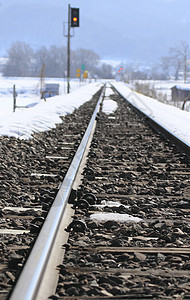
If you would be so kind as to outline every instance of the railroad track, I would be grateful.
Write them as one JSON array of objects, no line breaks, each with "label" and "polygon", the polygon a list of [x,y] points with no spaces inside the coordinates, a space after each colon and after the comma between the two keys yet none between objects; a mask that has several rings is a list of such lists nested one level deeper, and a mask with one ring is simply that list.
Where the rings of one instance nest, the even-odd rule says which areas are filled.
[{"label": "railroad track", "polygon": [[[151,122],[129,104],[113,89],[110,95],[110,86],[101,95],[90,123],[67,174],[68,158],[74,155],[73,149],[69,148],[68,156],[64,158],[62,153],[67,151],[69,142],[73,144],[74,137],[67,134],[66,138],[67,146],[62,146],[60,131],[54,131],[54,146],[48,141],[44,154],[44,162],[29,175],[34,181],[31,190],[35,195],[33,201],[35,207],[33,211],[38,214],[34,219],[30,220],[30,213],[24,215],[30,222],[29,244],[33,243],[33,235],[37,235],[41,226],[42,218],[46,219],[29,258],[12,294],[11,299],[87,299],[190,299],[190,262],[189,189],[189,147],[182,148],[186,153],[179,152],[172,142],[164,139],[160,133],[155,133],[155,129],[161,131],[154,123],[154,132],[150,127]],[[9,261],[9,268],[4,264],[5,274],[10,279],[4,285],[4,295],[7,296],[6,284],[14,281],[12,270],[19,270],[22,264],[19,260],[20,251],[26,252],[27,244],[15,246],[15,253]],[[117,110],[113,113],[108,115],[101,111],[107,101],[114,101],[117,105]],[[80,131],[77,127],[77,140],[74,145],[79,143]],[[87,123],[82,116],[80,122],[87,128]],[[57,182],[63,179],[58,193]],[[44,206],[39,209],[35,206],[42,202]],[[50,213],[46,216],[45,210],[51,207]],[[36,192],[36,185],[39,189],[39,181],[41,185],[41,189]],[[75,119],[78,122],[80,111]],[[93,101],[90,111],[95,105]],[[66,130],[73,125],[67,125]],[[176,141],[178,147],[183,147]],[[3,208],[2,215],[6,212]]]},{"label": "railroad track", "polygon": [[13,138],[4,137],[0,137],[0,153],[1,182],[0,189],[0,212],[1,216],[0,223],[0,247],[1,251],[0,268],[0,299],[8,299],[15,283],[31,250],[49,210],[55,198],[61,183],[69,167],[75,153],[81,141],[97,102],[99,96],[98,92],[91,101],[77,110],[72,114],[63,117],[63,123],[57,126],[56,129],[42,133],[35,134],[32,140],[25,141]]}]

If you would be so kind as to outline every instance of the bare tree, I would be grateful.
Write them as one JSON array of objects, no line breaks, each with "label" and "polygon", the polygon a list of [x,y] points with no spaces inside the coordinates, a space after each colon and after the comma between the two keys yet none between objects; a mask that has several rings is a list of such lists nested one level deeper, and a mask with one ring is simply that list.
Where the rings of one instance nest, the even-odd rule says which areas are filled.
[{"label": "bare tree", "polygon": [[65,69],[66,71],[66,47],[61,47],[59,48],[55,46],[51,46],[48,50],[45,46],[35,52],[35,75],[40,73],[43,64],[45,64],[45,76],[50,77],[63,77],[64,71]]},{"label": "bare tree", "polygon": [[97,74],[99,78],[110,79],[114,78],[113,77],[113,69],[111,65],[103,63],[97,70]]},{"label": "bare tree", "polygon": [[58,77],[63,77],[64,69],[66,69],[66,55],[67,57],[66,47],[59,48],[55,46],[51,46],[48,52],[47,58],[46,69],[46,76],[51,77],[49,76]]},{"label": "bare tree", "polygon": [[[53,45],[49,48],[43,47],[35,51],[27,44],[20,42],[16,42],[8,49],[7,54],[9,58],[4,68],[3,73],[4,76],[36,76],[41,77],[41,73],[43,68],[43,76],[48,77],[64,77],[64,71],[66,70],[67,62],[67,51],[66,47],[58,47]],[[99,64],[100,56],[92,50],[83,49],[79,49],[75,51],[71,51],[71,77],[76,77],[76,69],[83,69],[82,66],[84,66],[84,70],[80,71],[88,71],[92,77],[98,75],[103,78],[107,78],[112,76],[112,71],[110,66],[104,65]]]},{"label": "bare tree", "polygon": [[90,75],[94,76],[96,73],[97,67],[100,59],[99,55],[92,50],[80,48],[75,51],[72,51],[71,54],[71,76],[75,77],[76,71],[77,69],[81,69],[82,66],[84,66],[84,71],[86,70],[92,74]]},{"label": "bare tree", "polygon": [[170,79],[171,75],[172,61],[171,57],[161,57],[161,62],[160,64],[162,68],[165,75],[166,75],[167,79]]},{"label": "bare tree", "polygon": [[8,50],[8,55],[9,59],[3,70],[3,75],[6,76],[30,76],[32,72],[32,65],[33,51],[31,47],[27,44],[23,42],[14,42]]},{"label": "bare tree", "polygon": [[182,63],[181,60],[175,57],[171,57],[171,62],[173,69],[175,80],[178,80],[179,78],[179,74],[182,67]]},{"label": "bare tree", "polygon": [[181,68],[183,72],[183,76],[184,82],[186,82],[188,73],[188,59],[190,55],[189,45],[185,41],[181,41],[179,45],[176,46],[171,48],[170,50],[171,56],[172,54],[171,58],[173,62],[173,66],[175,67],[176,73],[176,77],[179,72],[179,71]]},{"label": "bare tree", "polygon": [[[41,47],[41,48],[37,50],[34,54],[34,56],[35,66],[33,70],[33,74],[34,76],[38,76],[41,75],[42,67],[43,69],[43,76],[45,76],[45,71],[47,60],[48,49],[45,47]],[[43,67],[44,65],[44,69]]]}]

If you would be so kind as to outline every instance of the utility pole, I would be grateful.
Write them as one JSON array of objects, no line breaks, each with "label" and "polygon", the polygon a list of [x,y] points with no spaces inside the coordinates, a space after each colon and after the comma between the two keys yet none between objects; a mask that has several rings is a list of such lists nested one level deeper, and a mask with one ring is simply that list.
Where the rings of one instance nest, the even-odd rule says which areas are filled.
[{"label": "utility pole", "polygon": [[68,33],[67,38],[68,36],[67,43],[67,93],[70,93],[70,28],[71,24],[70,17],[70,3],[68,6]]}]

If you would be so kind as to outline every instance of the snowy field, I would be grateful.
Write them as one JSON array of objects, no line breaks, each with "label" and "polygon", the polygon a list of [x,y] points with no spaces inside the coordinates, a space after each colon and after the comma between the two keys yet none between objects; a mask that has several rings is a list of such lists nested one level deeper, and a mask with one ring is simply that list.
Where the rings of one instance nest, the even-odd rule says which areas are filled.
[{"label": "snowy field", "polygon": [[[190,82],[184,83],[184,81],[182,80],[174,81],[176,80],[170,80],[166,81],[160,80],[137,80],[138,83],[148,85],[157,92],[157,94],[161,93],[164,97],[165,94],[167,99],[165,103],[173,105],[175,104],[172,102],[171,89],[173,87],[177,85],[183,88],[189,88],[190,90]],[[184,109],[190,112],[190,102],[187,102]],[[135,82],[132,82],[129,86],[133,89],[135,89]],[[177,106],[180,108],[182,108],[183,102],[178,102]]]},{"label": "snowy field", "polygon": [[[70,87],[71,93],[66,95],[66,83],[64,80],[54,79],[45,80],[45,83],[60,83],[60,95],[45,99],[47,100],[40,99],[40,80],[37,78],[0,78],[0,135],[18,137],[18,138],[27,139],[31,138],[32,133],[36,132],[49,130],[62,122],[60,117],[72,112],[81,105],[92,98],[93,95],[99,90],[102,83],[100,82],[95,82],[87,84],[84,83],[80,84],[79,81],[70,81]],[[25,106],[28,108],[16,108],[16,112],[13,112],[13,97],[12,93],[14,84],[16,85],[17,97],[17,106]]]},{"label": "snowy field", "polygon": [[[62,122],[60,117],[72,112],[86,101],[90,100],[93,95],[99,90],[103,83],[102,81],[80,85],[79,81],[75,80],[71,81],[71,93],[66,95],[66,81],[63,79],[46,79],[45,83],[60,83],[60,95],[50,98],[45,101],[40,98],[40,78],[6,78],[0,77],[0,135],[17,137],[25,139],[31,138],[32,133],[42,131],[50,130],[51,128],[55,128],[56,124]],[[183,111],[175,107],[160,102],[151,98],[135,92],[130,89],[127,84],[120,82],[112,82],[126,98],[148,115],[158,122],[190,146],[190,112]],[[108,97],[112,94],[109,83],[107,86],[103,108],[103,111],[108,114],[112,113],[117,107],[116,103]],[[18,96],[17,97],[17,106],[26,106],[29,108],[17,108],[15,113],[13,113],[13,85],[15,85]],[[165,88],[169,86],[166,81]],[[162,88],[164,88],[164,83],[162,81]]]},{"label": "snowy field", "polygon": [[[17,106],[33,106],[38,103],[41,103],[43,100],[40,99],[40,78],[15,78],[17,77],[12,78],[0,77],[0,116],[14,112],[13,111],[13,87],[15,84],[17,95],[17,103],[16,101]],[[47,78],[44,83],[58,83],[60,86],[60,94],[62,95],[66,94],[67,88],[67,83],[65,79],[57,79]],[[75,90],[85,83],[79,83],[79,80],[72,80],[70,85],[71,92]],[[21,111],[21,108],[16,109]]]},{"label": "snowy field", "polygon": [[174,106],[162,103],[152,98],[143,95],[133,91],[125,84],[121,82],[114,83],[115,86],[125,98],[127,98],[131,103],[142,111],[158,123],[169,131],[174,135],[182,140],[182,141],[190,146],[190,112],[184,111]]}]

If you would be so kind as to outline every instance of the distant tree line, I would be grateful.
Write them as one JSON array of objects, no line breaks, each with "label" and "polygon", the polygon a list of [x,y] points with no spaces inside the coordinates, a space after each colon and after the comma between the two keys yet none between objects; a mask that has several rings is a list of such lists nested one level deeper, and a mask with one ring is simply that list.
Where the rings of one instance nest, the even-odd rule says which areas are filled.
[{"label": "distant tree line", "polygon": [[[178,45],[170,48],[167,56],[161,57],[160,62],[151,66],[151,67],[141,65],[137,63],[124,63],[113,68],[110,64],[101,64],[99,55],[92,50],[88,50],[82,48],[71,52],[71,77],[76,79],[76,70],[81,68],[83,66],[85,67],[84,71],[88,71],[91,78],[98,78],[109,79],[116,78],[119,80],[129,81],[138,79],[147,80],[151,79],[156,80],[164,80],[173,79],[177,80],[183,78],[185,83],[187,79],[190,71],[190,48],[186,41],[181,41]],[[42,75],[42,71],[45,77],[58,77],[62,78],[66,76],[67,64],[67,49],[64,45],[63,47],[51,46],[49,48],[43,47],[34,51],[31,46],[23,42],[14,42],[7,51],[7,55],[8,59],[3,69],[3,76],[17,76],[30,77],[32,76],[37,77]],[[123,69],[121,72],[120,68],[122,64]]]},{"label": "distant tree line", "polygon": [[[62,78],[66,76],[67,64],[67,48],[63,46],[64,47],[50,46],[49,48],[43,47],[34,51],[31,46],[23,42],[14,42],[7,51],[7,55],[8,59],[3,69],[3,76],[11,76],[32,77],[36,77],[41,76],[43,69],[43,75],[46,77],[53,77]],[[82,48],[75,51],[71,51],[71,77],[76,77],[76,70],[81,68],[81,66],[84,66],[84,71],[87,70],[92,78],[105,78],[103,79],[113,78],[112,67],[107,64],[100,64],[100,58],[98,54],[91,50],[83,49]]]},{"label": "distant tree line", "polygon": [[186,82],[190,72],[190,49],[188,43],[182,40],[178,45],[170,48],[167,56],[161,57],[160,62],[156,63],[150,67],[144,66],[143,68],[142,65],[135,63],[127,64],[123,64],[123,69],[125,71],[120,74],[121,78],[127,81],[135,80],[139,79],[146,80],[152,79],[153,80],[163,80],[176,79],[174,80],[182,79]]}]

